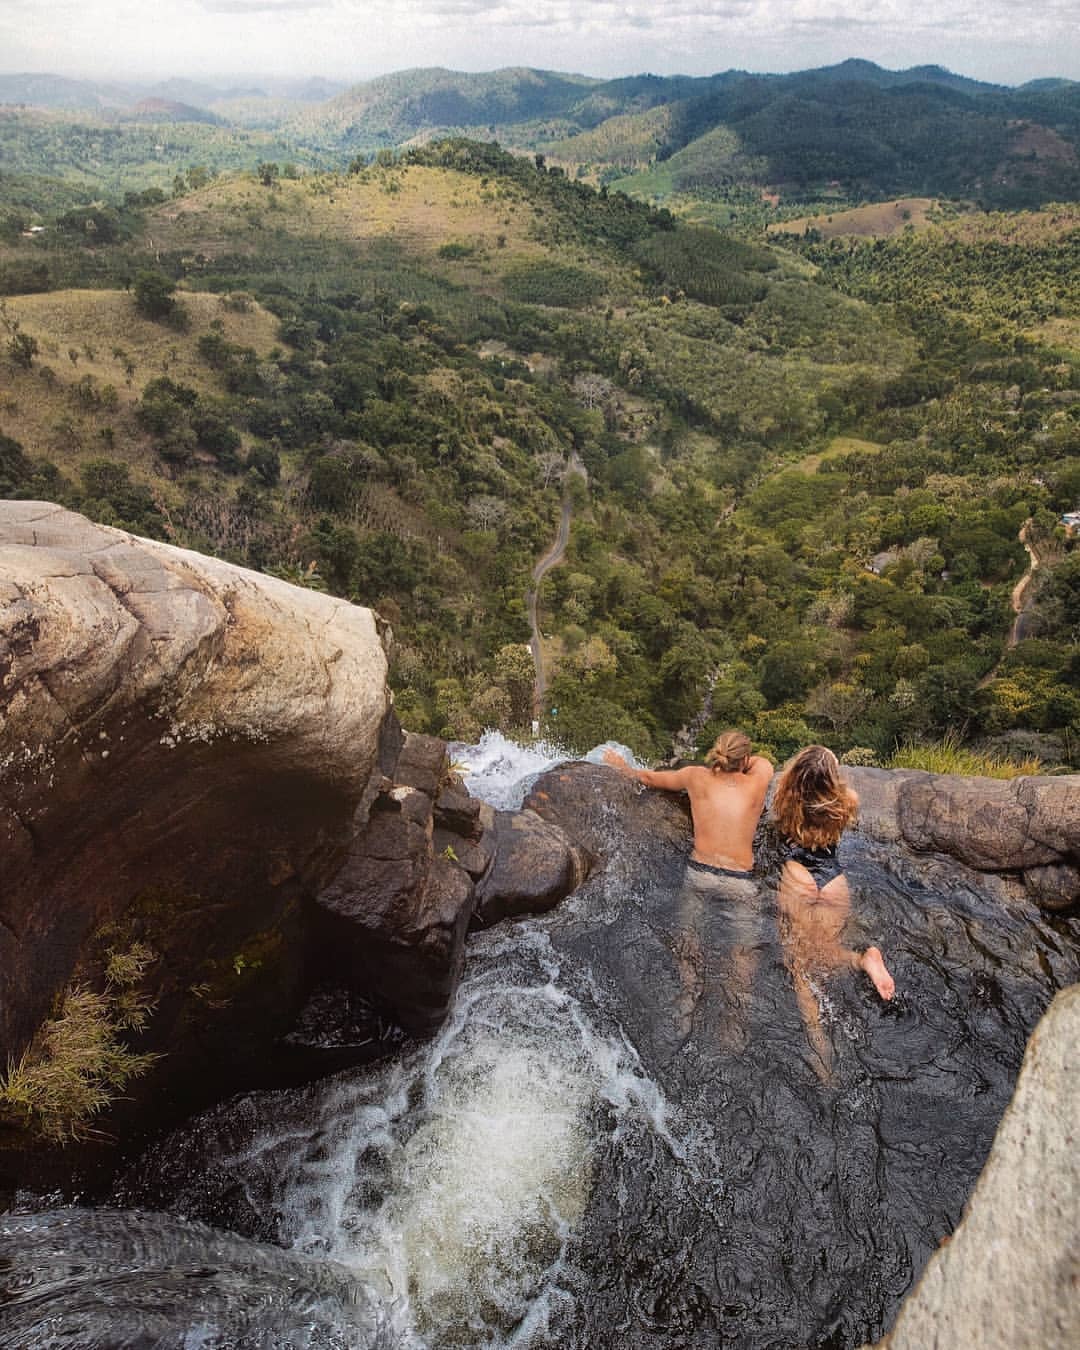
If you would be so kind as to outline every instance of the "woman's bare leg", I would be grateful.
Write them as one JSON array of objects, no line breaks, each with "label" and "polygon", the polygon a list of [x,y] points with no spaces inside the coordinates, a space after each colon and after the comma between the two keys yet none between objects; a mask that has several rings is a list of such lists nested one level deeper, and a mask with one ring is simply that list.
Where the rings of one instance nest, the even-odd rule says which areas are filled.
[{"label": "woman's bare leg", "polygon": [[814,1070],[823,1083],[830,1081],[833,1067],[833,1049],[831,1041],[823,1026],[819,1002],[805,971],[796,964],[792,970],[793,985],[797,1003],[805,1026],[808,1042],[814,1054]]},{"label": "woman's bare leg", "polygon": [[783,945],[797,1003],[814,1057],[816,1071],[823,1082],[829,1081],[832,1072],[833,1048],[823,1026],[820,1006],[807,974],[808,968],[820,964],[823,935],[826,947],[835,946],[835,938],[829,942],[827,921],[824,934],[816,911],[820,908],[818,887],[807,870],[799,864],[789,860],[782,870],[778,897]]},{"label": "woman's bare leg", "polygon": [[895,994],[895,985],[877,946],[860,953],[841,944],[840,935],[850,913],[850,889],[844,876],[837,876],[819,889],[808,871],[798,863],[789,860],[783,868],[778,896],[784,944],[797,1002],[806,1028],[808,1040],[817,1057],[823,1082],[830,1075],[832,1066],[832,1047],[823,1026],[819,1004],[805,970],[850,967],[868,974],[880,997],[888,1001]]}]

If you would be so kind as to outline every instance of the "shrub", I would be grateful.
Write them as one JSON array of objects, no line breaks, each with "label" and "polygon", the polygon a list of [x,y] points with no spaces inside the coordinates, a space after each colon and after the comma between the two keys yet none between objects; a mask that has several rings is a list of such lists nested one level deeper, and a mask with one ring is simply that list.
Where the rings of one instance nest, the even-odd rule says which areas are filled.
[{"label": "shrub", "polygon": [[90,1119],[108,1107],[129,1081],[146,1073],[159,1056],[132,1052],[120,1039],[123,1029],[142,1029],[154,1005],[137,987],[156,955],[142,943],[135,943],[127,952],[109,952],[105,991],[98,992],[81,983],[72,984],[65,993],[56,1014],[43,1024],[17,1062],[9,1062],[7,1074],[0,1083],[0,1117],[51,1142],[62,1143],[88,1137]]},{"label": "shrub", "polygon": [[871,748],[864,746],[852,746],[840,756],[840,761],[843,765],[866,767],[881,767],[875,751]]}]

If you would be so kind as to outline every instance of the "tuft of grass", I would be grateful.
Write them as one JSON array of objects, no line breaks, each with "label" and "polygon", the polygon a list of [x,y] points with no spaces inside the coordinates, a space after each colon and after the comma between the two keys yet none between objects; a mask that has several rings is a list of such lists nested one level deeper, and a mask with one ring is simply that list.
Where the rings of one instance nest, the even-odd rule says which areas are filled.
[{"label": "tuft of grass", "polygon": [[122,1030],[142,1028],[154,1005],[136,988],[156,954],[139,942],[126,952],[110,952],[106,970],[106,989],[99,992],[80,982],[68,987],[54,1016],[43,1023],[18,1061],[9,1061],[7,1072],[0,1081],[0,1118],[50,1142],[62,1144],[91,1136],[90,1121],[112,1103],[129,1081],[146,1073],[160,1056],[134,1053],[121,1041]]},{"label": "tuft of grass", "polygon": [[926,743],[910,741],[899,747],[887,761],[885,767],[923,770],[934,773],[1009,779],[1021,776],[1037,775],[1042,772],[1042,762],[1035,756],[1018,761],[976,751],[963,745],[957,736],[948,735],[939,741]]},{"label": "tuft of grass", "polygon": [[148,966],[156,960],[156,954],[144,943],[136,942],[126,951],[109,950],[105,973],[108,991],[112,999],[112,1017],[117,1026],[123,1029],[143,1030],[154,1005],[153,1001],[137,987],[141,982]]}]

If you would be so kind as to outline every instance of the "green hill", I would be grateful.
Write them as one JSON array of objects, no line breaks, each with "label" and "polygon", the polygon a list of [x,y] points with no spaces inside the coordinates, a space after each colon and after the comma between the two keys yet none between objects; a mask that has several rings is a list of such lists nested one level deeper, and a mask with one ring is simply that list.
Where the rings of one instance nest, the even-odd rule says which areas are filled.
[{"label": "green hill", "polygon": [[561,115],[599,82],[588,78],[514,67],[487,73],[469,74],[436,68],[395,73],[356,86],[298,118],[294,126],[297,135],[309,137],[311,144],[348,153],[402,144],[423,133],[484,129]]},{"label": "green hill", "polygon": [[[306,110],[291,129],[312,152],[342,155],[385,148],[451,131],[490,137],[548,154],[571,171],[606,177],[629,168],[651,170],[651,180],[620,184],[630,190],[704,194],[753,184],[802,195],[837,189],[851,198],[917,195],[976,199],[990,205],[1028,205],[1075,197],[1080,190],[1080,102],[1076,86],[1051,82],[1017,90],[970,80],[934,66],[891,72],[866,61],[847,61],[836,66],[781,76],[759,76],[733,71],[702,78],[642,76],[606,82],[513,68],[474,76],[443,70],[406,71],[358,86],[327,104]],[[740,147],[733,164],[730,145]]]},{"label": "green hill", "polygon": [[610,81],[517,67],[475,74],[436,69],[398,71],[325,98],[332,84],[260,80],[253,88],[221,87],[198,81],[165,81],[153,87],[68,81],[49,76],[0,76],[0,101],[17,105],[0,121],[0,150],[14,171],[98,184],[103,193],[167,186],[192,165],[213,169],[251,168],[262,159],[324,169],[339,169],[353,160],[459,133],[547,156],[573,176],[617,185],[634,195],[674,200],[681,210],[704,202],[737,207],[751,230],[769,220],[761,202],[772,202],[773,220],[822,200],[846,205],[910,196],[972,201],[987,207],[1027,208],[1080,196],[1080,83],[1044,79],[1016,89],[973,81],[933,66],[894,71],[854,59],[831,67],[783,75],[752,75],[735,70],[698,78],[643,75]]}]

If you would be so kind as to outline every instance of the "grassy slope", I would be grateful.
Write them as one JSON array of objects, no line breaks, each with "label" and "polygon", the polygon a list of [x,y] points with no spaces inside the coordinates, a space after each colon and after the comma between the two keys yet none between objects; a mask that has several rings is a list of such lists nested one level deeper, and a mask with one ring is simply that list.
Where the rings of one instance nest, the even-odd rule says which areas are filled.
[{"label": "grassy slope", "polygon": [[663,105],[641,113],[622,114],[605,119],[597,128],[548,143],[545,151],[550,160],[569,166],[611,165],[624,169],[643,169],[652,162],[658,149],[665,143],[672,124],[672,105]]},{"label": "grassy slope", "polygon": [[803,235],[814,229],[825,239],[849,235],[864,237],[889,237],[908,228],[919,230],[928,228],[931,222],[929,218],[936,205],[933,199],[907,197],[884,203],[878,203],[822,215],[811,215],[770,225],[766,231],[770,234],[788,234]]},{"label": "grassy slope", "polygon": [[[158,250],[194,253],[212,261],[224,255],[260,254],[273,247],[275,232],[342,250],[343,262],[364,260],[375,243],[388,242],[441,280],[484,294],[498,294],[505,271],[522,263],[546,259],[603,270],[610,286],[621,292],[633,286],[632,269],[612,257],[601,258],[569,241],[551,247],[557,224],[550,212],[510,183],[487,182],[476,176],[421,166],[404,169],[371,169],[356,175],[322,175],[283,183],[269,191],[247,177],[224,179],[195,194],[160,207],[147,217],[147,236]],[[441,257],[438,250],[448,245],[472,250],[464,257]]]},{"label": "grassy slope", "polygon": [[[638,348],[652,373],[669,386],[690,388],[713,413],[745,413],[747,427],[765,435],[795,407],[805,407],[822,386],[864,367],[893,375],[911,358],[909,344],[881,326],[868,307],[812,285],[800,261],[784,259],[765,301],[738,327],[693,300],[658,304],[649,298],[636,268],[624,259],[563,239],[555,243],[557,220],[515,185],[424,166],[282,182],[270,191],[247,176],[225,178],[147,214],[145,235],[132,246],[138,265],[152,264],[154,255],[180,255],[188,261],[192,288],[223,259],[289,257],[300,248],[325,283],[347,289],[381,243],[392,243],[397,259],[443,281],[455,294],[502,296],[504,275],[524,263],[546,259],[583,268],[605,282],[600,304],[614,307],[608,333],[628,348]],[[4,430],[43,452],[55,421],[68,414],[72,387],[85,375],[116,388],[123,408],[149,378],[162,374],[209,391],[210,374],[192,348],[214,317],[223,321],[227,340],[265,352],[273,343],[273,318],[262,311],[240,316],[223,310],[212,295],[182,294],[193,321],[186,335],[137,318],[130,298],[116,293],[71,291],[12,299],[11,311],[43,346],[40,361],[53,367],[59,379],[54,390],[23,378],[18,413],[6,415]],[[116,341],[139,362],[133,387],[127,387],[121,361],[110,354]],[[439,256],[447,243],[472,249],[465,258]],[[81,353],[76,366],[67,357],[72,346]]]},{"label": "grassy slope", "polygon": [[[0,430],[22,443],[30,455],[45,455],[65,471],[73,471],[83,461],[106,453],[124,459],[148,482],[160,476],[160,465],[131,415],[145,384],[161,375],[210,395],[218,390],[211,371],[196,351],[196,342],[214,320],[221,322],[224,339],[267,355],[275,344],[276,319],[256,304],[247,314],[226,311],[217,295],[184,292],[181,298],[191,324],[185,333],[138,316],[131,296],[117,291],[68,290],[7,299],[6,313],[39,342],[39,355],[31,372],[9,367],[0,401]],[[76,386],[89,375],[96,391],[110,385],[116,392],[115,408],[101,407],[80,397]],[[116,436],[115,449],[107,447],[101,433],[111,426]],[[126,354],[136,365],[129,382],[124,360]],[[43,366],[55,372],[55,382],[42,377]]]},{"label": "grassy slope", "polygon": [[952,219],[942,218],[939,203],[929,198],[901,198],[891,202],[871,204],[849,210],[806,216],[770,225],[767,233],[803,235],[813,228],[825,239],[846,236],[888,238],[910,227],[920,232],[930,232],[934,239],[952,239],[966,243],[995,242],[1026,246],[1056,241],[1080,226],[1080,206],[1074,203],[1055,205],[1042,210],[1012,213],[968,211]]}]

